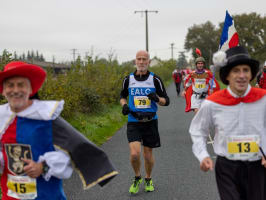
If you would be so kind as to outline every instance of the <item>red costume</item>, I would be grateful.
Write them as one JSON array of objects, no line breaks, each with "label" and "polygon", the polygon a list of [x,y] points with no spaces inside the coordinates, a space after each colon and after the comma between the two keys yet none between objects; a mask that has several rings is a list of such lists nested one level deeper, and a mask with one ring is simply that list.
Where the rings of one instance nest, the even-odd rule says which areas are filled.
[{"label": "red costume", "polygon": [[[194,71],[188,75],[184,85],[186,86],[191,79],[192,84],[187,88],[185,96],[186,102],[185,112],[189,112],[192,110],[191,107],[191,97],[193,93],[193,91],[199,93],[201,92],[199,91],[197,91],[197,87],[195,87],[195,80],[200,79],[205,79],[205,85],[209,85],[210,87],[207,88],[207,92],[209,96],[210,95],[210,91],[213,90],[213,92],[219,91],[220,89],[219,83],[215,79],[210,71],[205,69],[205,72],[201,74],[197,74],[196,71]],[[214,86],[215,84],[215,88]],[[215,82],[212,82],[213,81]]]},{"label": "red costume", "polygon": [[266,89],[266,73],[264,72],[263,72],[260,78],[259,84],[260,88],[265,89]]}]

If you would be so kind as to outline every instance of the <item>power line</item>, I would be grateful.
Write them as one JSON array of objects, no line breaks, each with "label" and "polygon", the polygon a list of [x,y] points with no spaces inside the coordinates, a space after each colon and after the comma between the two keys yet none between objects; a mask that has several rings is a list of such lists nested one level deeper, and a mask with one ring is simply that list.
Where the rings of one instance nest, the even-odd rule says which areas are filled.
[{"label": "power line", "polygon": [[141,13],[141,14],[145,13],[145,18],[146,24],[145,22],[146,26],[145,25],[146,28],[146,51],[148,52],[149,51],[148,40],[148,14],[149,12],[158,13],[158,11],[157,10],[153,11],[146,10],[144,11],[137,11],[133,12],[136,14],[137,13]]}]

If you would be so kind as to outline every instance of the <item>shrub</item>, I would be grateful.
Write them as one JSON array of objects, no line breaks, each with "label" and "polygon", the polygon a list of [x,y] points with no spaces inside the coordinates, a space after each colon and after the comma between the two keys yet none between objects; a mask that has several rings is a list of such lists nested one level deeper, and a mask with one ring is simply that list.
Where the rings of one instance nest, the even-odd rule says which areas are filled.
[{"label": "shrub", "polygon": [[[76,64],[72,66],[70,70],[63,74],[54,74],[52,70],[47,70],[47,76],[46,80],[38,94],[41,100],[60,100],[64,99],[65,103],[64,109],[62,115],[63,117],[68,119],[72,117],[77,113],[90,113],[105,109],[106,105],[110,105],[119,102],[121,88],[124,77],[135,70],[131,62],[120,66],[116,61],[101,59],[94,62],[89,62],[85,65],[80,62],[76,62]],[[171,74],[175,66],[174,61],[165,61],[159,65],[149,69],[153,71],[161,77],[163,81],[171,78]],[[0,105],[7,101],[0,95]]]}]

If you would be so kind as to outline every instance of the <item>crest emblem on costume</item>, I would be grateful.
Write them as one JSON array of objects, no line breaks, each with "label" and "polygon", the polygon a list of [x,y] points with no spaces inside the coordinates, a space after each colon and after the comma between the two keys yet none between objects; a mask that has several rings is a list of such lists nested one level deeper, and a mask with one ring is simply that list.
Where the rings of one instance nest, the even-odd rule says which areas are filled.
[{"label": "crest emblem on costume", "polygon": [[24,169],[23,169],[26,164],[22,159],[32,159],[32,154],[30,145],[20,144],[5,144],[5,151],[7,156],[8,164],[8,169],[13,173],[17,175],[23,175],[25,174]]}]

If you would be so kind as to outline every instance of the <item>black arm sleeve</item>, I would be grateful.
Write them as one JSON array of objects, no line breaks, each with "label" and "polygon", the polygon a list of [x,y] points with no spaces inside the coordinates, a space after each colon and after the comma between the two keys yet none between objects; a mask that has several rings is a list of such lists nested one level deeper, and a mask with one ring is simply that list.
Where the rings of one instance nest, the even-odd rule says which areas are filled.
[{"label": "black arm sleeve", "polygon": [[157,95],[160,97],[162,97],[166,99],[166,102],[164,106],[168,106],[170,104],[170,100],[167,94],[163,83],[159,76],[155,75],[154,76],[154,83],[156,90]]},{"label": "black arm sleeve", "polygon": [[128,92],[129,80],[129,76],[126,76],[123,81],[122,85],[122,89],[120,95],[120,99],[125,98],[123,99],[127,99],[128,95],[129,95]]}]

